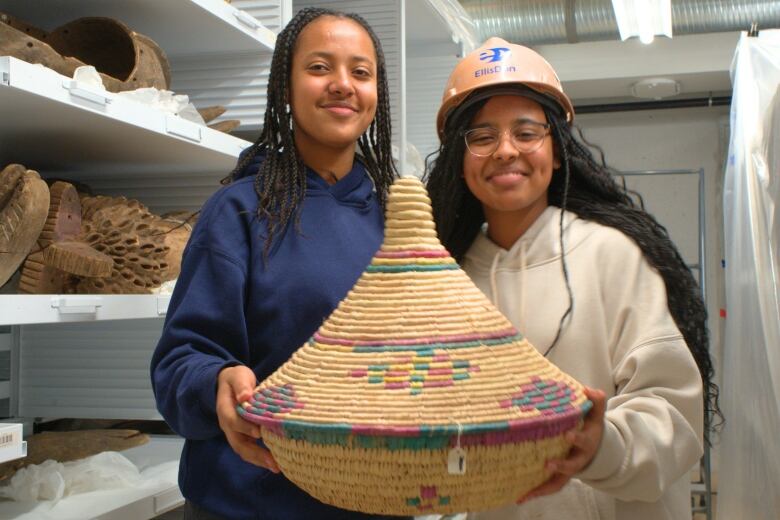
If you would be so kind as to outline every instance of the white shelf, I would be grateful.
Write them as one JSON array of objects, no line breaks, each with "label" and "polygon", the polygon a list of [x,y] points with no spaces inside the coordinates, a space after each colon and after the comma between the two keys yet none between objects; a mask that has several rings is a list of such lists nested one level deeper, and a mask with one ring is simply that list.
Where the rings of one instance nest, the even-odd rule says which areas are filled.
[{"label": "white shelf", "polygon": [[264,50],[271,52],[275,44],[276,35],[250,15],[221,0],[125,0],[117,1],[95,0],[53,0],[39,1],[0,0],[0,10],[49,31],[57,27],[80,17],[101,16],[118,19],[134,30],[152,38],[171,59],[179,56]]},{"label": "white shelf", "polygon": [[158,318],[165,316],[170,299],[170,295],[0,295],[0,326],[93,321],[129,319]]},{"label": "white shelf", "polygon": [[53,505],[48,502],[22,503],[12,502],[0,502],[0,518],[11,520],[84,520],[88,519],[137,520],[149,519],[182,505],[184,501],[177,484],[178,474],[178,463],[184,439],[176,437],[153,436],[148,444],[120,452],[138,467],[144,480],[143,484],[137,487],[121,489],[97,491],[68,496]]},{"label": "white shelf", "polygon": [[97,176],[128,175],[190,174],[201,172],[227,172],[231,170],[240,151],[251,143],[164,112],[147,105],[121,98],[109,92],[88,88],[49,69],[10,57],[0,57],[0,104],[3,108],[0,120],[0,164],[16,162],[40,171],[47,176],[52,174]]}]

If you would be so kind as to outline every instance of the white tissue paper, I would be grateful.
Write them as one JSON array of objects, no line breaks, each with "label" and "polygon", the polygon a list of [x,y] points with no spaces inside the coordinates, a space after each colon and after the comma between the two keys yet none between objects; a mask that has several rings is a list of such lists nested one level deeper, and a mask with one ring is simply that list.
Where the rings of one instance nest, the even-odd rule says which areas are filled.
[{"label": "white tissue paper", "polygon": [[165,90],[161,90],[151,87],[121,92],[115,94],[119,97],[142,103],[153,107],[159,110],[173,114],[195,123],[205,125],[205,122],[194,106],[190,103],[187,95],[177,94],[171,91]]},{"label": "white tissue paper", "polygon": [[[195,107],[190,103],[187,95],[179,94],[166,90],[161,90],[151,87],[119,92],[114,95],[150,106],[162,111],[176,115],[186,120],[203,125],[207,125]],[[102,90],[105,90],[102,79],[94,66],[81,66],[74,71],[73,79],[82,84]]]},{"label": "white tissue paper", "polygon": [[82,84],[102,90],[105,90],[102,79],[94,66],[83,66],[76,68],[73,75],[73,79]]},{"label": "white tissue paper", "polygon": [[22,502],[30,502],[43,500],[56,502],[66,496],[95,490],[133,487],[139,485],[142,479],[138,469],[131,461],[117,452],[109,451],[72,462],[60,463],[50,459],[40,464],[27,466],[16,472],[8,485],[0,488],[0,497]]}]

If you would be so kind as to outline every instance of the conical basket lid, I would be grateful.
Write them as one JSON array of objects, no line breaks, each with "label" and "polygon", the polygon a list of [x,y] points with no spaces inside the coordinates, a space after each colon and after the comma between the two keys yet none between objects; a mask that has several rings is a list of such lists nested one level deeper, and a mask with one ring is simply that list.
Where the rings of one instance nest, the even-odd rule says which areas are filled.
[{"label": "conical basket lid", "polygon": [[351,291],[308,342],[257,388],[254,398],[238,408],[244,418],[270,429],[277,434],[316,442],[330,434],[410,438],[440,436],[486,434],[501,432],[506,443],[554,436],[574,427],[590,406],[580,384],[539,354],[468,278],[437,238],[429,199],[423,185],[415,178],[402,178],[393,185],[389,195],[384,243]]}]

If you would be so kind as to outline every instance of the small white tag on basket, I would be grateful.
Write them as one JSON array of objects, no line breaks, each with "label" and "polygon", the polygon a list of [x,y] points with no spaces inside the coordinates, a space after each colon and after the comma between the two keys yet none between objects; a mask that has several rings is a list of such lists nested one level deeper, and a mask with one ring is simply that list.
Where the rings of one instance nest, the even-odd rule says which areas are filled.
[{"label": "small white tag on basket", "polygon": [[466,473],[466,452],[460,447],[456,447],[451,449],[448,456],[448,470],[449,474],[462,475]]},{"label": "small white tag on basket", "polygon": [[466,473],[466,451],[461,447],[460,443],[462,431],[462,425],[458,422],[458,434],[455,447],[451,449],[448,455],[448,470],[449,474],[462,475]]}]

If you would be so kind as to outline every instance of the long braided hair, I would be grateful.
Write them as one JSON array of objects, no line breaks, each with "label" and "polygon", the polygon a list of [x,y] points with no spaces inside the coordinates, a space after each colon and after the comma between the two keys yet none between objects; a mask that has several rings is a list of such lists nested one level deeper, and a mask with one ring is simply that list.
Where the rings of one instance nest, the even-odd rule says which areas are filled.
[{"label": "long braided hair", "polygon": [[267,90],[267,103],[262,130],[258,138],[227,177],[222,180],[222,184],[227,184],[240,177],[243,171],[260,152],[266,154],[261,169],[255,177],[255,190],[258,197],[257,218],[267,221],[267,235],[264,246],[264,256],[268,255],[273,239],[285,230],[292,219],[299,232],[300,215],[306,184],[305,166],[295,146],[292,113],[288,104],[292,60],[299,34],[308,24],[323,16],[350,19],[359,24],[370,36],[377,57],[377,107],[374,119],[367,130],[358,140],[360,158],[373,182],[379,203],[384,207],[389,187],[397,173],[392,160],[391,139],[391,118],[385,59],[379,39],[365,20],[357,14],[340,12],[324,8],[304,8],[298,12],[278,35],[272,60]]},{"label": "long braided hair", "polygon": [[[577,139],[560,111],[552,109],[545,103],[542,107],[550,125],[555,148],[561,158],[561,166],[552,177],[548,192],[549,204],[572,212],[581,218],[620,230],[637,244],[650,264],[656,269],[664,280],[670,313],[681,332],[700,371],[704,389],[705,425],[705,440],[710,444],[710,431],[716,431],[724,421],[718,402],[719,388],[714,382],[714,369],[709,353],[709,341],[706,323],[707,312],[696,281],[664,227],[638,205],[627,190],[617,183],[610,168],[595,160],[588,146]],[[428,157],[426,180],[438,233],[443,243],[457,261],[461,262],[485,220],[481,203],[470,191],[461,175],[465,148],[463,134],[477,113],[488,100],[484,99],[455,112],[447,119],[439,149]],[[573,303],[573,296],[568,281],[565,258],[562,254],[562,266],[570,299],[569,308],[561,319],[556,337],[547,352],[554,346]],[[560,240],[563,240],[563,218],[559,223]]]}]

